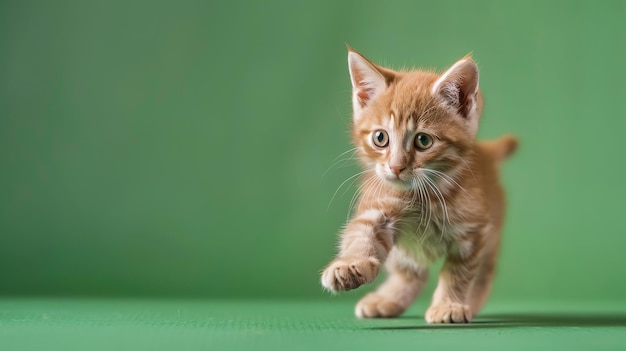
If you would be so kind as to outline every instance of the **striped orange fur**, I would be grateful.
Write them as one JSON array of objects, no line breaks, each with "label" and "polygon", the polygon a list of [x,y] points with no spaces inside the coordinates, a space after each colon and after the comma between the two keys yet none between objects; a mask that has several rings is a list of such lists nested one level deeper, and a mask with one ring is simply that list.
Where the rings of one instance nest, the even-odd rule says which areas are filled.
[{"label": "striped orange fur", "polygon": [[442,256],[445,260],[431,304],[424,317],[428,323],[469,323],[486,301],[493,279],[505,209],[504,194],[499,181],[499,168],[503,160],[515,151],[517,140],[512,136],[505,136],[493,141],[477,142],[475,138],[483,103],[478,83],[478,69],[471,57],[465,56],[441,74],[422,70],[394,71],[374,64],[349,47],[348,59],[353,91],[353,141],[364,169],[358,203],[353,217],[341,233],[338,256],[323,271],[321,281],[324,287],[333,292],[353,289],[374,280],[383,264],[389,273],[386,281],[374,292],[367,295],[357,303],[355,313],[359,318],[394,317],[403,313],[420,293],[428,278],[428,266]]}]

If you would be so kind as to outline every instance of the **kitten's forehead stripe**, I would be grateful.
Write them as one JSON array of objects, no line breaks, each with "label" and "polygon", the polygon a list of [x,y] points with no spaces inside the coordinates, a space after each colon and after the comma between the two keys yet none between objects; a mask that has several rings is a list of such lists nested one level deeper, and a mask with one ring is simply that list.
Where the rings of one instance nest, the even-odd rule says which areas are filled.
[{"label": "kitten's forehead stripe", "polygon": [[406,132],[405,137],[404,143],[405,149],[406,152],[410,152],[412,148],[412,139],[413,133],[409,131]]},{"label": "kitten's forehead stripe", "polygon": [[410,133],[414,132],[415,128],[415,122],[413,118],[410,118],[408,123],[407,128]]}]

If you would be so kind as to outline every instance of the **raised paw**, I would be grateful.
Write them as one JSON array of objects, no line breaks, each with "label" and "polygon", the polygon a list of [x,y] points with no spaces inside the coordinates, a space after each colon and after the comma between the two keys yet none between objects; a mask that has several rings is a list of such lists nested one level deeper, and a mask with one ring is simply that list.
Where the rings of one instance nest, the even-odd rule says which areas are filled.
[{"label": "raised paw", "polygon": [[344,257],[342,258],[337,258],[326,267],[322,274],[321,281],[323,287],[333,292],[337,292],[343,290],[347,291],[358,287],[363,284],[372,282],[378,274],[380,263],[374,258],[358,258]]},{"label": "raised paw", "polygon": [[447,304],[442,304],[431,306],[427,311],[425,317],[426,322],[431,323],[467,323],[471,322],[472,316],[471,311],[469,306],[457,303],[449,303]]},{"label": "raised paw", "polygon": [[388,298],[382,296],[376,293],[369,293],[362,298],[357,304],[355,309],[355,313],[358,318],[391,318],[396,317],[403,313],[406,309],[406,306],[403,306],[396,302]]}]

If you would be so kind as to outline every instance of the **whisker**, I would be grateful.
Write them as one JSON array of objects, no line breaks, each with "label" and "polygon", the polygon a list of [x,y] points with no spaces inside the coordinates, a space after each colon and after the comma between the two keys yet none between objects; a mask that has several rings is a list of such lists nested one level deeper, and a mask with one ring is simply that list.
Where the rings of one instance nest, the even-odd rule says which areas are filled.
[{"label": "whisker", "polygon": [[446,220],[451,227],[452,225],[449,216],[447,207],[444,196],[443,195],[437,186],[432,180],[427,177],[423,178],[425,179],[428,185],[432,188],[440,203],[443,209],[444,213],[444,218],[442,222],[441,234],[439,242],[440,241],[441,241],[445,232],[445,228],[446,222]]},{"label": "whisker", "polygon": [[[428,226],[429,227],[433,217],[433,208],[431,198],[431,196],[428,189],[427,184],[425,180],[425,175],[422,179],[422,184],[423,182],[424,189],[426,189],[427,199],[427,204],[429,213],[428,214],[427,225],[424,229],[424,234],[428,230]],[[427,239],[425,235],[423,240]]]},{"label": "whisker", "polygon": [[[342,162],[347,162],[353,160],[358,160],[358,158],[355,158],[354,155],[357,151],[357,147],[354,147],[342,153],[333,160],[333,162],[326,170],[322,175],[322,178],[326,176],[329,171],[335,166],[341,163]],[[341,159],[341,157],[345,155],[351,152],[352,152],[347,159]]]},{"label": "whisker", "polygon": [[[423,191],[423,204],[422,209],[425,216],[425,220],[424,228],[422,232],[422,237],[419,244],[422,244],[426,238],[426,233],[430,224],[432,217],[432,209],[429,191],[424,180],[424,175],[419,174],[417,178],[420,184],[420,187]],[[420,229],[421,223],[416,230],[416,233]],[[426,215],[425,208],[428,208],[428,214]]]},{"label": "whisker", "polygon": [[469,164],[462,156],[458,155],[454,155],[453,157],[455,157],[459,159],[464,163],[465,167],[469,170],[472,175],[472,176],[475,180],[476,178],[475,174],[474,174],[472,169]]},{"label": "whisker", "polygon": [[415,238],[418,234],[420,228],[421,228],[424,218],[424,200],[422,192],[421,184],[419,180],[419,175],[413,179],[415,186],[414,186],[416,190],[415,195],[418,197],[420,205],[418,222],[414,232],[411,238]]},{"label": "whisker", "polygon": [[366,171],[368,170],[360,172],[359,172],[343,181],[336,190],[333,195],[328,205],[327,210],[329,209],[332,203],[338,192],[344,184],[352,179],[361,175],[369,171]]},{"label": "whisker", "polygon": [[348,187],[346,187],[341,195],[341,197],[345,196],[345,195],[350,189],[354,184],[355,183],[359,180],[358,176],[357,178],[354,178],[350,183]]},{"label": "whisker", "polygon": [[452,185],[456,185],[458,187],[467,194],[470,195],[460,184],[451,177],[443,172],[432,169],[422,168],[423,171],[430,172],[434,175],[439,177],[447,182]]},{"label": "whisker", "polygon": [[376,190],[374,193],[375,196],[374,197],[377,202],[377,203],[380,207],[381,204],[380,199],[382,193],[383,187],[384,186],[383,181],[378,178],[379,180],[376,185]]},{"label": "whisker", "polygon": [[335,161],[344,155],[350,152],[354,152],[353,153],[358,149],[358,147],[354,147],[342,153],[336,157],[333,161]]},{"label": "whisker", "polygon": [[417,181],[416,179],[412,179],[412,193],[413,193],[410,205],[410,208],[412,208],[415,206],[416,202],[418,199],[418,192],[416,191],[417,185]]},{"label": "whisker", "polygon": [[[350,217],[353,215],[354,211],[354,207],[356,204],[357,199],[362,198],[363,193],[368,191],[367,190],[369,189],[369,184],[373,181],[377,181],[377,176],[373,175],[359,186],[353,195],[350,202],[347,215],[346,221],[349,221]],[[362,191],[365,187],[365,190],[362,194]]]},{"label": "whisker", "polygon": [[416,234],[417,232],[421,226],[424,219],[425,213],[425,200],[424,195],[422,191],[422,185],[419,179],[419,177],[416,177],[415,180],[419,197],[420,207],[420,215],[418,225],[416,229]]}]

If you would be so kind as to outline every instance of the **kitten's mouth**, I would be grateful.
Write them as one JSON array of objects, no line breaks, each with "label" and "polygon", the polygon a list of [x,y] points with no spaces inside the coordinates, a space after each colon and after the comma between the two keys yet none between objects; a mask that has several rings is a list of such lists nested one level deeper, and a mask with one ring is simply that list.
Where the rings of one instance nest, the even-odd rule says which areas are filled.
[{"label": "kitten's mouth", "polygon": [[384,178],[385,183],[386,183],[392,187],[398,189],[402,190],[406,190],[411,189],[411,183],[405,181],[398,177],[386,176]]}]

